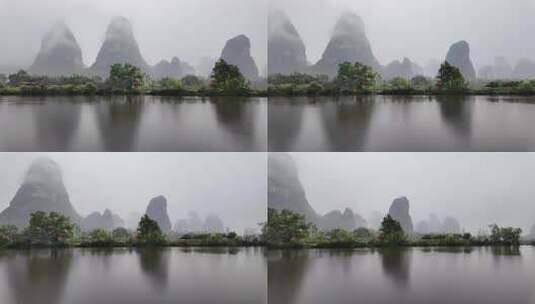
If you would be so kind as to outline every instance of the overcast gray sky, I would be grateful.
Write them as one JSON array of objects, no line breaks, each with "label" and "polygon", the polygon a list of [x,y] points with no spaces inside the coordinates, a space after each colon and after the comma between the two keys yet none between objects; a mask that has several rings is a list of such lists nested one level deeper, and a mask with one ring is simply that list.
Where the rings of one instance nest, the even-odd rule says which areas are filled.
[{"label": "overcast gray sky", "polygon": [[211,213],[219,215],[227,227],[241,231],[245,228],[258,228],[257,223],[265,221],[267,200],[266,165],[266,153],[0,153],[0,211],[7,207],[23,180],[28,167],[36,157],[46,155],[56,161],[62,168],[64,181],[72,203],[76,210],[84,216],[94,211],[103,211],[106,207],[119,214],[125,219],[130,212],[144,213],[150,199],[158,195],[165,195],[168,201],[168,211],[173,225],[177,218],[186,218],[189,211],[196,211],[203,217]]},{"label": "overcast gray sky", "polygon": [[479,228],[485,228],[492,223],[522,227],[526,233],[535,222],[535,153],[292,153],[298,165],[299,173],[309,201],[316,211],[323,214],[331,210],[349,207],[366,218],[375,210],[386,213],[394,198],[405,195],[410,201],[410,212],[415,224],[420,220],[426,219],[430,213],[436,213],[442,219],[446,216],[455,216],[460,222],[461,226],[469,231],[478,232]]},{"label": "overcast gray sky", "polygon": [[267,0],[158,0],[154,1],[130,0],[0,0],[0,64],[30,65],[39,50],[42,35],[55,23],[59,20],[65,21],[74,33],[82,49],[85,65],[91,65],[94,61],[103,40],[106,28],[113,17],[123,16],[131,20],[143,56],[151,64],[176,56],[195,65],[199,58],[206,56],[215,58],[219,57],[225,41],[239,34],[245,34],[251,39],[253,55],[261,72],[266,64],[267,50]]},{"label": "overcast gray sky", "polygon": [[270,5],[287,13],[301,35],[307,47],[308,60],[314,63],[319,59],[328,42],[329,37],[337,19],[344,10],[350,10],[361,16],[366,24],[368,37],[371,42],[373,51],[380,62],[386,64],[393,60],[408,57],[424,65],[430,58],[444,59],[450,45],[460,40],[467,40],[471,45],[473,58],[476,68],[493,61],[495,56],[506,56],[512,61],[522,57],[535,58],[535,40],[533,36],[535,29],[535,0],[516,0],[512,1],[498,0],[358,0],[270,0]]}]

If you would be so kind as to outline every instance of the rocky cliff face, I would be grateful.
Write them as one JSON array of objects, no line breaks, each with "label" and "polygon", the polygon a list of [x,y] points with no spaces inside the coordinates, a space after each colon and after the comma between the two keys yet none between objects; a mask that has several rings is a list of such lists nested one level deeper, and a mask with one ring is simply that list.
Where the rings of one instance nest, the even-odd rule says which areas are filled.
[{"label": "rocky cliff face", "polygon": [[50,31],[45,34],[42,40],[40,50],[29,70],[31,74],[41,75],[56,76],[78,74],[82,72],[84,68],[82,56],[82,51],[72,31],[63,23],[57,23]]},{"label": "rocky cliff face", "polygon": [[118,63],[121,64],[128,63],[138,67],[147,73],[150,73],[150,68],[142,56],[137,42],[134,35],[132,26],[128,19],[121,17],[119,17],[112,20],[107,30],[104,42],[98,54],[95,62],[90,69],[90,73],[98,75],[102,77],[108,77],[111,65]]},{"label": "rocky cliff face", "polygon": [[155,79],[159,79],[163,78],[168,77],[179,79],[187,75],[194,75],[195,71],[193,67],[186,62],[180,61],[177,57],[173,57],[171,61],[163,60],[158,63],[154,66],[152,70],[152,74]]},{"label": "rocky cliff face", "polygon": [[325,74],[333,77],[337,74],[338,64],[345,62],[359,62],[373,68],[377,71],[381,71],[381,66],[374,55],[369,41],[366,35],[364,22],[360,17],[352,13],[345,13],[339,19],[334,29],[333,34],[321,58],[315,66],[314,71],[320,74]]},{"label": "rocky cliff face", "polygon": [[395,220],[399,222],[402,228],[405,233],[409,234],[413,232],[413,224],[412,219],[409,213],[409,200],[405,197],[401,197],[395,199],[390,207],[388,214]]},{"label": "rocky cliff face", "polygon": [[306,52],[305,46],[298,32],[285,13],[279,10],[271,10],[268,16],[268,74],[291,74],[297,72],[301,72],[307,67]]},{"label": "rocky cliff face", "polygon": [[470,58],[470,48],[469,44],[465,41],[461,41],[452,45],[449,50],[446,57],[446,61],[459,69],[467,81],[474,81],[476,78],[476,73],[474,67]]},{"label": "rocky cliff face", "polygon": [[151,199],[145,213],[153,220],[157,222],[159,226],[163,233],[167,233],[171,231],[171,223],[167,211],[167,199],[163,196],[158,196]]},{"label": "rocky cliff face", "polygon": [[289,154],[279,153],[270,153],[268,157],[268,207],[280,210],[286,209],[304,215],[308,222],[318,223],[318,216],[308,202],[306,196],[304,189],[299,179],[297,168],[295,162]]},{"label": "rocky cliff face", "polygon": [[221,59],[225,60],[227,63],[235,65],[239,68],[241,72],[246,78],[250,80],[254,80],[258,78],[259,74],[257,66],[255,62],[250,53],[251,46],[250,41],[248,37],[244,35],[239,35],[227,41],[224,47],[221,55]]},{"label": "rocky cliff face", "polygon": [[38,211],[51,212],[57,212],[69,217],[74,223],[80,223],[80,217],[71,204],[69,198],[67,191],[63,183],[61,170],[57,163],[50,159],[46,158],[39,158],[32,163],[27,173],[23,183],[6,209],[0,213],[0,224],[6,225],[7,224],[15,225],[20,228],[26,227],[28,225],[30,214]]}]

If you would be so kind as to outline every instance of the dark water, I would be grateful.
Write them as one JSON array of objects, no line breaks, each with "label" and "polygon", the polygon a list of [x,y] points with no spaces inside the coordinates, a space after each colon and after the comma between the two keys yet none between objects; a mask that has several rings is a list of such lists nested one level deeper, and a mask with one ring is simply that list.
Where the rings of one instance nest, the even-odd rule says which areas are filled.
[{"label": "dark water", "polygon": [[126,97],[0,97],[0,151],[267,151],[267,98],[223,98],[169,97],[135,96]]},{"label": "dark water", "polygon": [[165,249],[118,249],[102,250],[86,249],[15,251],[0,251],[0,304],[106,304],[193,303],[219,303],[232,304],[267,303],[267,269],[263,249],[257,248],[229,249],[225,248],[195,249],[169,248]]},{"label": "dark water", "polygon": [[520,248],[443,248],[425,249],[421,248],[403,249],[384,249],[380,250],[362,249],[349,251],[333,250],[270,251],[268,255],[268,296],[270,304],[292,303],[297,304],[323,304],[327,303],[348,304],[360,303],[365,304],[448,304],[452,303],[459,304],[535,304],[535,247],[522,247]]},{"label": "dark water", "polygon": [[370,96],[366,97],[343,97],[336,99],[329,97],[307,98],[270,98],[268,110],[269,151],[454,151],[535,151],[535,97],[461,97],[457,96],[439,97],[411,97]]}]

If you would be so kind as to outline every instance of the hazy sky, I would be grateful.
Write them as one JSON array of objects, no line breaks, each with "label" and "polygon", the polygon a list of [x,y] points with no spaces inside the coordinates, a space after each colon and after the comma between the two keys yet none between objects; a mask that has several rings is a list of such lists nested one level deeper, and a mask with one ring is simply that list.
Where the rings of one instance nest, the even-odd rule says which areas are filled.
[{"label": "hazy sky", "polygon": [[102,212],[107,207],[124,218],[131,212],[144,213],[150,199],[158,195],[163,195],[167,198],[169,215],[173,224],[177,218],[186,218],[189,211],[196,211],[203,219],[207,214],[214,213],[220,216],[227,227],[241,231],[245,228],[258,228],[257,223],[265,221],[267,200],[266,167],[266,153],[0,153],[0,210],[6,208],[19,187],[32,160],[40,156],[47,155],[61,165],[65,185],[70,196],[71,203],[80,214],[84,216],[94,211]]},{"label": "hazy sky", "polygon": [[330,153],[292,153],[297,163],[301,179],[310,203],[317,212],[323,214],[334,209],[349,207],[366,218],[375,210],[386,213],[394,198],[405,195],[410,201],[410,213],[415,224],[420,220],[427,219],[430,213],[435,213],[442,219],[446,216],[455,216],[460,222],[461,226],[469,231],[478,232],[480,227],[486,228],[490,224],[521,226],[526,233],[535,222],[535,188],[532,184],[535,180],[535,153]]},{"label": "hazy sky", "polygon": [[217,58],[227,40],[239,34],[245,34],[251,39],[252,53],[260,70],[264,70],[267,54],[267,0],[158,0],[154,1],[128,0],[0,0],[0,64],[30,65],[39,50],[42,36],[58,20],[65,21],[70,27],[82,48],[85,65],[91,65],[94,61],[103,40],[106,29],[111,19],[116,16],[123,16],[131,20],[143,56],[152,65],[163,59],[169,59],[174,56],[187,61],[195,66],[199,58],[206,56]]},{"label": "hazy sky", "polygon": [[375,55],[382,64],[404,57],[409,57],[423,65],[431,58],[444,59],[450,45],[460,40],[466,40],[471,44],[473,61],[477,68],[485,64],[493,62],[495,56],[507,56],[512,62],[521,57],[535,58],[535,40],[533,36],[535,29],[535,0],[409,0],[270,0],[270,5],[283,10],[287,13],[301,35],[307,47],[308,60],[314,63],[321,57],[337,19],[344,10],[350,10],[361,16],[366,24],[368,37]]}]

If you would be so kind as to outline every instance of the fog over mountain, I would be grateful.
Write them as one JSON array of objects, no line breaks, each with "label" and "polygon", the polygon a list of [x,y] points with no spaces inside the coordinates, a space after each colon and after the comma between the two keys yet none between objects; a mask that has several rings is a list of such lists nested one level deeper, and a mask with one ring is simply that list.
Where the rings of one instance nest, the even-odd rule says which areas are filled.
[{"label": "fog over mountain", "polygon": [[[246,228],[258,228],[257,223],[265,221],[266,213],[266,156],[258,153],[87,153],[0,153],[0,212],[7,207],[25,180],[30,187],[33,174],[27,173],[33,161],[43,156],[51,158],[61,171],[62,181],[68,197],[57,201],[75,209],[70,212],[85,217],[94,213],[86,224],[90,226],[101,222],[110,223],[110,217],[113,225],[118,220],[115,215],[119,216],[131,226],[132,218],[138,217],[146,212],[159,212],[160,199],[156,199],[155,210],[147,211],[150,200],[161,195],[165,196],[169,218],[168,227],[178,219],[187,218],[190,212],[194,211],[203,218],[207,218],[212,228],[218,224],[213,219],[216,214],[228,228],[242,232]],[[36,205],[23,197],[27,191],[19,194],[18,200],[24,200]],[[111,210],[112,214],[105,209]]]},{"label": "fog over mountain", "polygon": [[385,65],[395,60],[406,57],[424,67],[432,59],[444,60],[451,45],[456,42],[464,40],[470,44],[471,56],[476,69],[494,63],[496,57],[505,57],[514,67],[519,59],[526,58],[535,59],[535,40],[530,38],[535,28],[535,2],[531,0],[502,1],[498,0],[418,0],[408,1],[386,0],[316,0],[312,6],[308,0],[271,0],[270,8],[281,10],[287,15],[306,46],[306,55],[309,63],[314,64],[321,58],[340,16],[349,11],[356,14],[362,18],[366,28],[366,35],[370,42],[373,53],[381,64]]},{"label": "fog over mountain", "polygon": [[0,66],[13,66],[30,67],[40,49],[43,36],[58,22],[65,23],[73,33],[82,51],[83,61],[86,66],[91,66],[94,62],[105,38],[106,30],[112,19],[120,16],[126,18],[130,21],[142,55],[149,65],[154,65],[161,60],[177,57],[195,67],[203,57],[218,58],[227,40],[241,34],[247,35],[251,42],[251,54],[259,67],[265,66],[267,61],[267,0],[230,0],[226,1],[212,0],[185,1],[165,0],[152,1],[128,0],[51,0],[47,1],[27,0],[14,1],[0,0],[0,35],[2,39],[2,46],[0,50]]},{"label": "fog over mountain", "polygon": [[[406,197],[410,205],[408,211],[416,231],[457,231],[461,229],[475,233],[493,223],[521,227],[527,235],[534,223],[535,206],[533,202],[535,191],[532,184],[535,179],[535,153],[529,153],[422,153],[339,153],[335,155],[327,153],[291,153],[299,173],[299,178],[308,200],[318,214],[324,214],[334,209],[342,210],[347,207],[364,217],[371,226],[377,225],[377,213],[386,214],[396,198]],[[406,214],[406,205],[399,209],[399,214]]]}]

